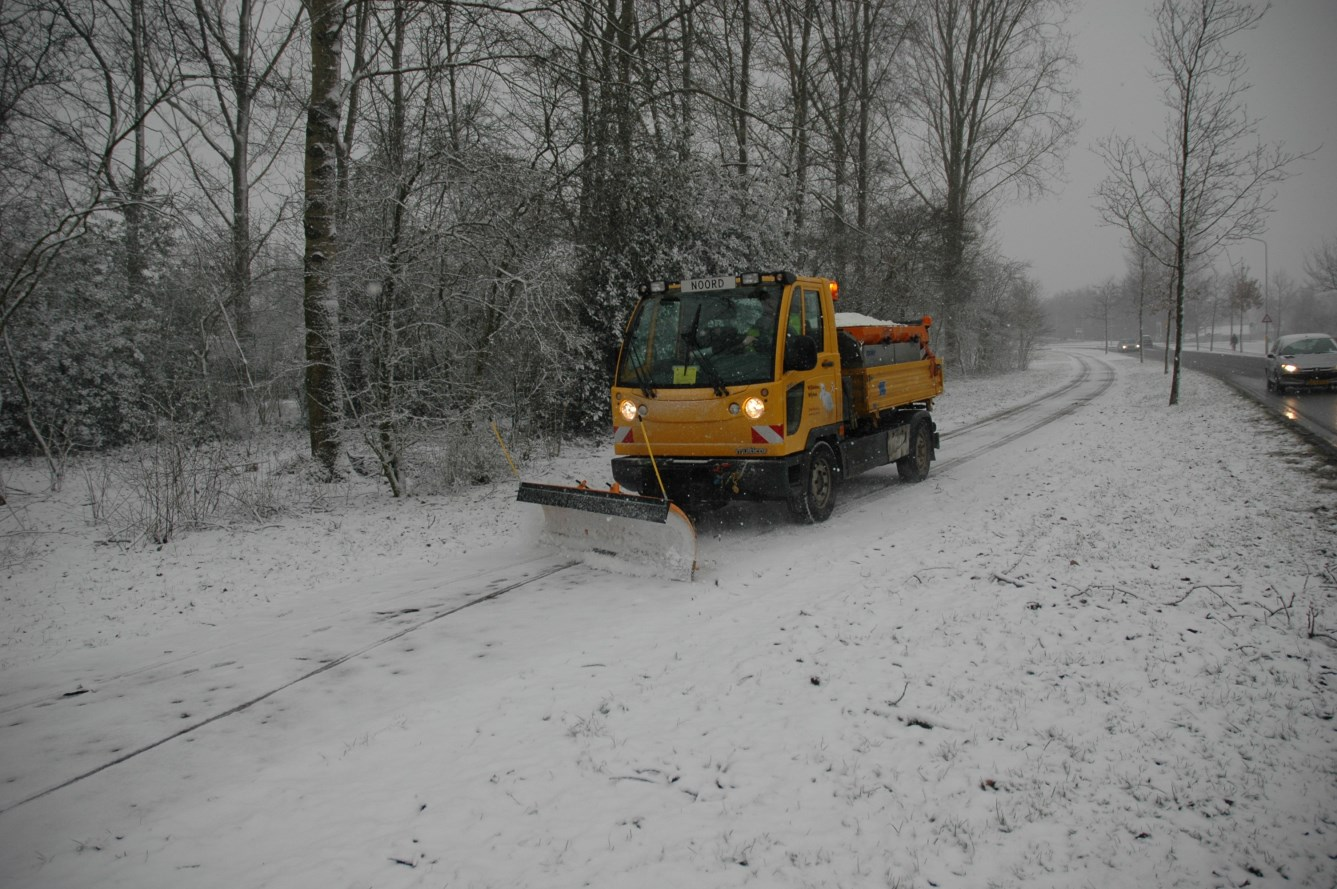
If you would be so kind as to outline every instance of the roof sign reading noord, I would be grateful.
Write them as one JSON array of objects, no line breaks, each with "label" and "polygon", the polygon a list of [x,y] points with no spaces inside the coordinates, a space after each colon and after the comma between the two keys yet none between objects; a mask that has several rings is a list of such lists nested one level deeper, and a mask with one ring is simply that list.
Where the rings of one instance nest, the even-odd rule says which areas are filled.
[{"label": "roof sign reading noord", "polygon": [[735,285],[735,276],[716,276],[688,279],[681,281],[680,292],[687,293],[716,290],[732,289]]}]

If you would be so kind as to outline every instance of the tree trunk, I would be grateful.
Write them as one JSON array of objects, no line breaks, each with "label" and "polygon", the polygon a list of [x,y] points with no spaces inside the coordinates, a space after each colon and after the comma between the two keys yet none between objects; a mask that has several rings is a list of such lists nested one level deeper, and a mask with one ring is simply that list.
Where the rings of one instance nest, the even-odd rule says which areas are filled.
[{"label": "tree trunk", "polygon": [[749,124],[751,89],[751,68],[753,48],[751,0],[743,0],[741,14],[743,18],[742,26],[743,30],[741,51],[736,134],[738,152],[737,156],[739,176],[745,190],[750,175]]},{"label": "tree trunk", "polygon": [[305,234],[303,307],[306,332],[305,394],[307,405],[311,454],[328,478],[334,477],[339,450],[339,391],[336,368],[337,330],[333,322],[338,307],[338,288],[331,269],[339,247],[335,208],[337,173],[342,5],[334,0],[307,0],[311,24],[311,95],[306,127],[304,228]]},{"label": "tree trunk", "polygon": [[242,0],[238,16],[237,60],[233,75],[236,81],[233,91],[236,103],[231,164],[233,208],[230,310],[239,353],[238,358],[242,386],[250,387],[250,381],[247,369],[252,339],[252,327],[250,297],[251,260],[250,165],[250,141],[255,88],[252,84],[251,62],[253,30],[251,0]]},{"label": "tree trunk", "polygon": [[133,157],[130,186],[124,213],[126,229],[126,271],[130,294],[137,295],[143,283],[147,264],[143,239],[144,215],[148,181],[148,171],[146,159],[146,116],[147,112],[146,69],[147,65],[145,39],[144,0],[130,0],[131,26],[131,67],[134,121],[133,132]]},{"label": "tree trunk", "polygon": [[874,88],[870,72],[874,47],[875,20],[872,3],[864,3],[857,42],[858,50],[858,95],[855,166],[856,176],[856,248],[854,276],[861,286],[866,286],[871,176],[871,112],[874,99]]}]

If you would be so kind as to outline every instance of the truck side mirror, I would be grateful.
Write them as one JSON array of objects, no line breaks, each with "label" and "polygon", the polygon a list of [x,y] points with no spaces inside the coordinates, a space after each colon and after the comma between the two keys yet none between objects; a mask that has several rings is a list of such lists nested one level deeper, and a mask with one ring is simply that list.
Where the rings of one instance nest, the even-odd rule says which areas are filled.
[{"label": "truck side mirror", "polygon": [[818,353],[815,341],[812,337],[805,335],[790,335],[786,338],[783,370],[805,372],[814,369],[817,364]]}]

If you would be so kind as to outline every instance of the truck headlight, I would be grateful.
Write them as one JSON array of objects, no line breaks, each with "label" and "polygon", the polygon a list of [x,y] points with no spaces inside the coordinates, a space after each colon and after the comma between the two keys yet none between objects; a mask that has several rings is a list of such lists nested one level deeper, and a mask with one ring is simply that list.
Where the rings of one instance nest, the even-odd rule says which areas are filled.
[{"label": "truck headlight", "polygon": [[619,406],[619,412],[624,419],[629,422],[634,422],[638,417],[642,415],[642,410],[635,405],[631,400],[623,400]]},{"label": "truck headlight", "polygon": [[755,396],[753,396],[746,399],[743,404],[743,412],[750,418],[754,420],[759,419],[765,412],[765,401]]}]

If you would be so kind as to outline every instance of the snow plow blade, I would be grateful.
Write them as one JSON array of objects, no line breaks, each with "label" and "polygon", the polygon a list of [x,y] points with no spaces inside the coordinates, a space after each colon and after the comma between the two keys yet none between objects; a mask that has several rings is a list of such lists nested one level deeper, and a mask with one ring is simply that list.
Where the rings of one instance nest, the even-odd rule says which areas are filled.
[{"label": "snow plow blade", "polygon": [[543,542],[577,554],[594,566],[618,572],[690,581],[695,568],[696,538],[693,523],[680,508],[665,500],[612,490],[604,491],[583,486],[570,487],[521,482],[517,496],[517,501],[541,505],[544,510]]}]

